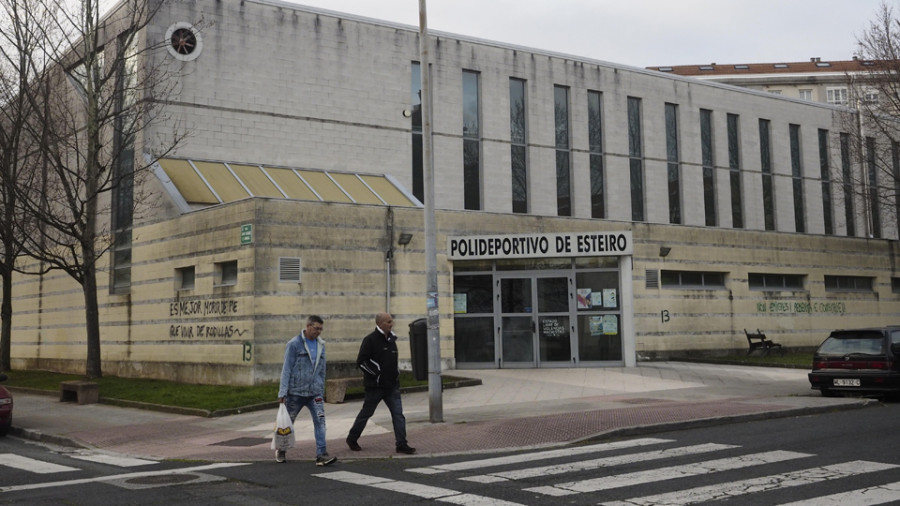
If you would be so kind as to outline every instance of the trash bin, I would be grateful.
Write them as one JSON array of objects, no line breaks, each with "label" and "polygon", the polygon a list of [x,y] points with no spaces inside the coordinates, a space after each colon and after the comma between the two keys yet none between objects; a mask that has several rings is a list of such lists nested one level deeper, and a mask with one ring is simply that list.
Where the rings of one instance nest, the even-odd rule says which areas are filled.
[{"label": "trash bin", "polygon": [[416,380],[423,381],[427,379],[428,367],[427,318],[421,318],[415,320],[409,324],[410,332],[410,350],[413,373]]}]

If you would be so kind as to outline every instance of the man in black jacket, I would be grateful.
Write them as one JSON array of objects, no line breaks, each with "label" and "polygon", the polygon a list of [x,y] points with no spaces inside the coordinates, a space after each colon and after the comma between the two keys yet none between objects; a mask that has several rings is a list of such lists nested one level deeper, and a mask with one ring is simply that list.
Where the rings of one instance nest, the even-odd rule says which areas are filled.
[{"label": "man in black jacket", "polygon": [[393,322],[392,316],[387,313],[379,313],[375,319],[376,329],[363,339],[357,359],[357,365],[363,370],[365,394],[363,405],[348,435],[346,442],[351,450],[360,452],[361,448],[357,442],[379,402],[383,401],[391,413],[397,453],[413,454],[417,451],[407,444],[405,418],[403,414],[399,384],[398,354],[396,342],[397,336],[392,332]]}]

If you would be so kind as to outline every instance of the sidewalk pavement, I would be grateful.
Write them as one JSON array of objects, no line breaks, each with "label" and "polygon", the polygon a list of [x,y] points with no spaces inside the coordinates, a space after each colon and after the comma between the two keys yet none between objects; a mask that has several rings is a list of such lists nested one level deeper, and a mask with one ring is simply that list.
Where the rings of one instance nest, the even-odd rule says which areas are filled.
[{"label": "sidewalk pavement", "polygon": [[[553,446],[590,438],[626,436],[707,424],[808,414],[873,405],[877,402],[862,398],[825,398],[808,387],[807,370],[679,362],[645,362],[629,368],[528,369],[452,370],[444,374],[482,379],[482,385],[444,390],[434,411],[443,415],[441,423],[431,423],[431,397],[428,391],[402,394],[409,442],[422,455],[465,454]],[[269,444],[277,411],[273,409],[215,418],[181,415],[101,404],[80,405],[48,396],[15,392],[13,434],[30,439],[72,445],[144,458],[225,461],[272,461],[275,455]],[[351,399],[343,404],[326,404],[328,454],[343,459],[404,457],[395,453],[391,420],[386,406],[380,405],[359,440],[362,451],[350,452],[344,440],[363,402]],[[305,408],[298,416],[295,426],[298,447],[288,451],[288,461],[314,461],[315,449],[312,424]]]}]

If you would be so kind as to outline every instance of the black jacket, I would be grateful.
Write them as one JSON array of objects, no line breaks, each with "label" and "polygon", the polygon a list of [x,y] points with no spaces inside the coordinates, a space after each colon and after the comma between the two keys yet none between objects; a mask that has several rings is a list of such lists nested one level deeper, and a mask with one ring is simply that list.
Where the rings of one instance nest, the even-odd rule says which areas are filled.
[{"label": "black jacket", "polygon": [[356,364],[364,371],[364,388],[392,388],[397,384],[399,375],[398,362],[398,349],[396,343],[397,336],[392,333],[387,337],[377,328],[364,338],[361,344]]}]

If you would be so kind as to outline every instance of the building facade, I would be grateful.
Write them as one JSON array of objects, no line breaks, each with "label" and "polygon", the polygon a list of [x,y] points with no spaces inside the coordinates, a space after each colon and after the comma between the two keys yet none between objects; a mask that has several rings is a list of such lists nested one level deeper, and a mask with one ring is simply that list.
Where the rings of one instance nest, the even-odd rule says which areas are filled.
[{"label": "building facade", "polygon": [[[825,61],[818,57],[813,57],[809,61],[801,62],[721,64],[713,63],[709,64],[647,67],[656,71],[738,86],[803,100],[819,102],[842,106],[852,106],[856,102],[850,81],[854,76],[867,74],[878,68],[877,62],[855,57],[851,60]],[[867,95],[859,98],[866,100],[877,100],[876,96]]]},{"label": "building facade", "polygon": [[[546,51],[432,32],[433,130],[441,356],[445,368],[632,366],[640,360],[747,349],[743,329],[761,329],[787,347],[813,347],[835,328],[896,322],[900,311],[896,212],[883,206],[873,210],[839,176],[862,169],[841,127],[841,107]],[[158,139],[179,125],[189,133],[187,140],[157,162],[145,185],[156,197],[134,221],[126,254],[107,257],[101,321],[104,372],[197,382],[247,384],[277,379],[285,342],[298,332],[307,314],[322,315],[333,367],[353,360],[378,311],[394,313],[404,361],[409,359],[407,326],[426,314],[419,38],[416,28],[269,0],[225,1],[170,2],[146,29],[146,44],[173,41],[154,55],[178,85],[165,107],[165,122],[153,125],[138,142],[140,155],[155,159]],[[82,371],[83,315],[68,301],[78,289],[62,275],[16,278],[12,350],[13,366]],[[864,209],[878,212],[880,228],[871,233]]]}]

